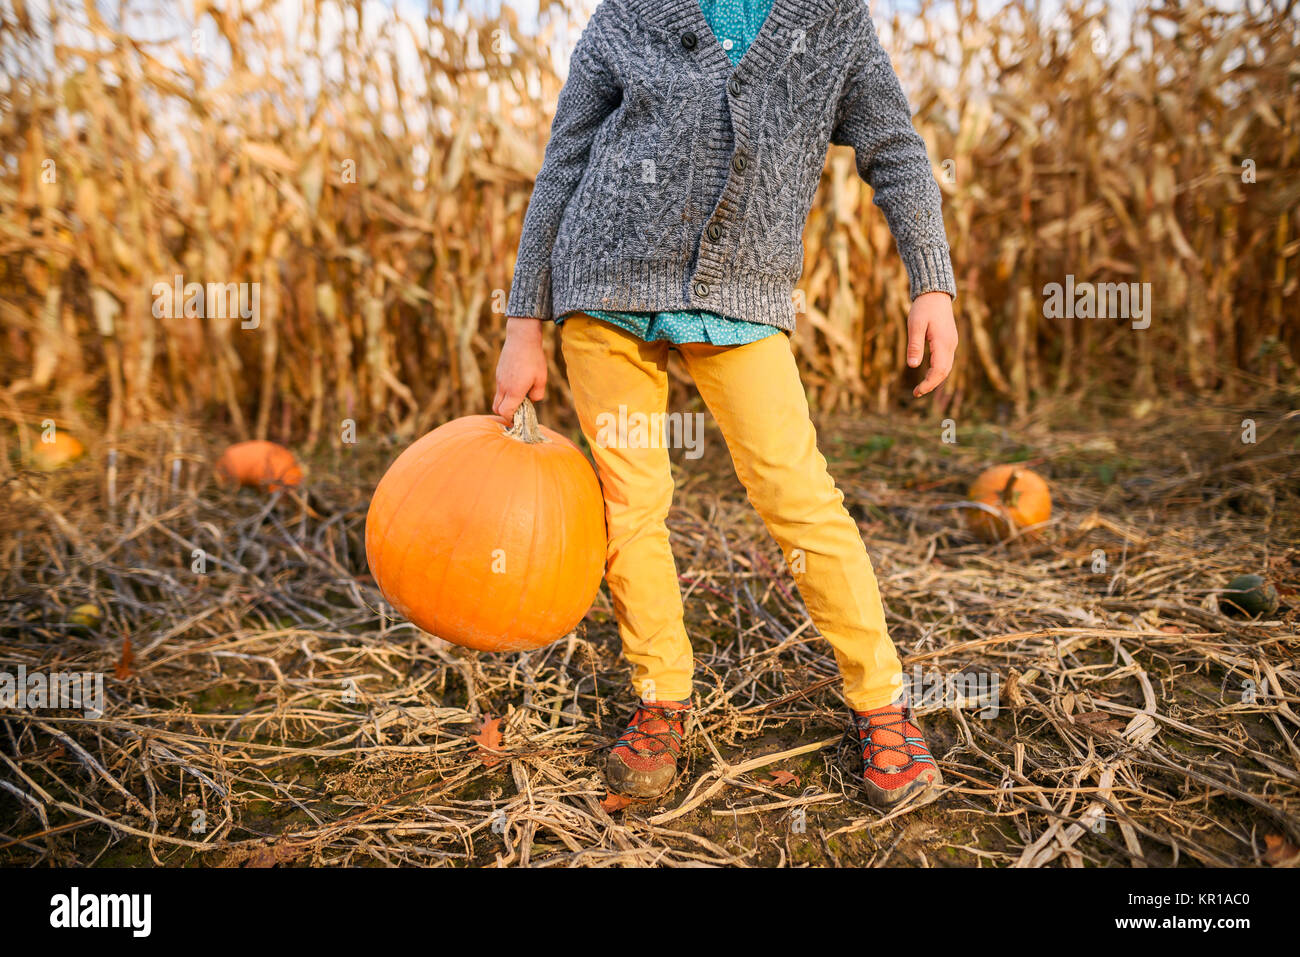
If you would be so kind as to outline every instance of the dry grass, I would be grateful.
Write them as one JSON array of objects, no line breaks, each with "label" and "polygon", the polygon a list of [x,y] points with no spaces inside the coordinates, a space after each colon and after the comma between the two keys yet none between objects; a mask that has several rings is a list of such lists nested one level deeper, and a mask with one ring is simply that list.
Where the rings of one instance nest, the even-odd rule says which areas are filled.
[{"label": "dry grass", "polygon": [[[140,37],[126,35],[90,1],[54,0],[52,22],[20,3],[0,30],[0,53],[24,75],[0,81],[0,150],[17,158],[16,168],[0,165],[0,380],[14,412],[116,439],[142,422],[200,415],[242,437],[273,437],[297,446],[336,440],[341,420],[354,419],[373,436],[392,429],[410,437],[451,416],[485,411],[521,217],[539,164],[559,84],[549,51],[573,16],[566,3],[548,3],[540,35],[522,33],[507,6],[500,21],[446,22],[438,1],[426,23],[362,19],[363,4],[304,0],[300,25],[287,27],[274,17],[285,6],[233,0]],[[1139,10],[1129,36],[1095,37],[1104,4],[1068,0],[1057,29],[1043,26],[1020,1],[996,16],[960,0],[956,21],[926,14],[894,23],[896,59],[947,196],[948,227],[961,289],[959,322],[967,349],[938,407],[952,414],[991,394],[1027,413],[1036,397],[1094,392],[1114,383],[1144,393],[1235,391],[1241,371],[1273,385],[1294,377],[1299,340],[1300,80],[1295,71],[1300,19],[1271,0],[1228,14],[1193,0],[1176,0]],[[801,358],[817,408],[885,408],[900,394],[906,284],[885,225],[843,150],[833,151],[807,232]],[[1151,281],[1156,312],[1152,328],[1136,334],[1122,322],[1042,319],[1042,288],[1071,274],[1088,281]],[[154,319],[152,287],[179,274],[194,282],[261,282],[263,323],[254,331],[220,319]],[[202,31],[201,53],[188,42],[191,26]],[[558,367],[552,389],[567,399]],[[1248,160],[1256,182],[1241,181]]]},{"label": "dry grass", "polygon": [[[1114,409],[1110,434],[1076,425],[1071,408],[1046,406],[1020,427],[970,426],[953,447],[916,421],[835,418],[822,423],[828,453],[877,564],[895,638],[911,666],[999,675],[1000,711],[991,721],[977,714],[987,699],[927,708],[926,727],[951,787],[936,806],[882,818],[861,801],[839,741],[843,726],[832,655],[814,632],[774,545],[744,501],[716,432],[683,481],[670,521],[699,662],[700,721],[688,777],[662,806],[606,811],[599,762],[631,700],[605,593],[577,633],[533,654],[496,656],[464,652],[386,615],[361,554],[367,493],[396,449],[382,442],[316,461],[303,496],[224,492],[210,481],[214,449],[205,434],[148,426],[123,437],[111,498],[102,455],[53,476],[21,471],[8,477],[0,553],[0,668],[107,671],[108,711],[96,721],[68,712],[0,712],[0,862],[47,863],[666,865],[1242,865],[1285,862],[1300,843],[1300,679],[1296,581],[1300,563],[1300,454],[1295,416],[1259,397],[1260,444],[1236,442],[1237,412],[1216,406],[1171,407],[1130,422]],[[1057,515],[1040,539],[991,548],[971,542],[951,508],[978,467],[1001,459],[1026,459],[1053,479]],[[1223,616],[1215,595],[1234,573],[1262,569],[1283,587],[1283,610],[1265,622]],[[75,628],[68,614],[87,601],[105,612],[99,627]],[[210,553],[207,575],[189,571],[194,547]]]},{"label": "dry grass", "polygon": [[[718,436],[684,477],[671,521],[700,669],[700,720],[689,775],[662,807],[607,810],[598,765],[631,700],[606,595],[576,634],[531,655],[479,656],[451,646],[385,614],[360,545],[369,491],[403,442],[452,416],[485,411],[517,234],[560,83],[547,52],[570,11],[551,3],[537,37],[504,22],[402,24],[359,20],[364,4],[304,1],[301,27],[288,31],[266,4],[199,5],[205,47],[126,35],[91,1],[54,0],[55,23],[5,6],[0,53],[23,74],[0,79],[0,179],[0,413],[23,444],[46,417],[88,439],[89,457],[54,476],[14,468],[12,431],[0,436],[0,668],[107,672],[108,713],[93,721],[69,712],[0,712],[0,860],[10,863],[394,864],[1287,864],[1300,841],[1296,576],[1300,545],[1296,421],[1300,137],[1297,17],[1270,2],[1228,15],[1188,0],[1140,10],[1131,35],[1093,43],[1099,5],[1068,1],[1060,30],[1046,31],[1019,2],[994,20],[962,1],[956,47],[894,29],[896,58],[945,189],[965,351],[933,411],[958,418],[960,445],[942,445],[934,425],[898,415],[848,419],[844,409],[885,411],[904,393],[901,326],[906,284],[886,229],[844,151],[833,151],[807,232],[800,358],[834,466],[876,559],[895,635],[911,666],[1000,676],[1000,712],[985,720],[980,700],[927,709],[926,726],[952,786],[938,805],[882,819],[860,801],[843,750],[834,664],[733,478]],[[967,538],[953,508],[979,466],[1023,457],[1052,479],[1058,517],[1040,539],[990,549]],[[304,494],[233,494],[210,482],[218,434],[277,438],[304,452],[311,471]],[[1117,322],[1043,320],[1041,288],[1070,274],[1087,281],[1151,281],[1157,313],[1148,331]],[[261,324],[152,317],[152,286],[177,274],[196,282],[261,282]],[[1267,622],[1224,617],[1216,597],[1233,573],[1260,570],[1283,586],[1283,611]],[[561,425],[570,403],[557,365],[546,419]],[[73,625],[71,610],[88,602],[104,611],[99,625]],[[1242,418],[1259,421],[1259,444],[1239,442]],[[338,442],[342,420],[358,422],[360,445]],[[190,570],[195,548],[209,554],[206,574]],[[408,42],[412,72],[394,67]]]}]

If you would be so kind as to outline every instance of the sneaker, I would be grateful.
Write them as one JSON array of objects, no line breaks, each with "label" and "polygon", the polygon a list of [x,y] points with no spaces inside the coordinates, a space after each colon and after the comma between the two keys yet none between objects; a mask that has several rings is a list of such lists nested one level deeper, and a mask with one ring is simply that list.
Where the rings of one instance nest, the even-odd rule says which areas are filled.
[{"label": "sneaker", "polygon": [[935,760],[927,746],[910,708],[906,703],[898,703],[867,711],[853,711],[853,720],[862,752],[864,789],[868,800],[873,806],[885,809],[892,808],[915,796],[915,806],[929,803],[938,797],[943,781]]},{"label": "sneaker", "polygon": [[642,799],[656,798],[668,792],[675,781],[684,740],[684,725],[690,713],[690,701],[642,701],[631,718],[626,730],[610,751],[606,769],[606,779],[610,791],[630,797]]}]

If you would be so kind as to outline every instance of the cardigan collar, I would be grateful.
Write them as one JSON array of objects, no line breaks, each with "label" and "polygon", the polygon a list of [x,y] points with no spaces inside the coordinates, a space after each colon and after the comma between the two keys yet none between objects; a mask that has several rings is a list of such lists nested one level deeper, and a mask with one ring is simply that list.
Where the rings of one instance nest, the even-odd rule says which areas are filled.
[{"label": "cardigan collar", "polygon": [[783,59],[799,30],[805,29],[821,19],[838,5],[838,0],[774,0],[773,5],[757,36],[734,70],[727,55],[704,15],[699,0],[629,0],[629,7],[647,22],[677,36],[690,32],[697,37],[697,56],[702,67],[715,76],[726,77],[734,73],[744,76],[763,73],[773,64]]}]

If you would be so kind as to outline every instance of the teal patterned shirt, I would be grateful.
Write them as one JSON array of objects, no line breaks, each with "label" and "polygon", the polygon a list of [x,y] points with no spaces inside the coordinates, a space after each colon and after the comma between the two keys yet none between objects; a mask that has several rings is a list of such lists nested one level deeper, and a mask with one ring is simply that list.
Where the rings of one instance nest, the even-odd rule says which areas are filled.
[{"label": "teal patterned shirt", "polygon": [[[663,312],[629,312],[589,311],[589,315],[625,329],[647,342],[665,340],[674,343],[707,343],[715,345],[738,345],[753,342],[781,331],[773,326],[733,319],[710,312],[694,310]],[[699,0],[705,17],[733,66],[737,65],[758,34],[771,9],[772,0]]]}]

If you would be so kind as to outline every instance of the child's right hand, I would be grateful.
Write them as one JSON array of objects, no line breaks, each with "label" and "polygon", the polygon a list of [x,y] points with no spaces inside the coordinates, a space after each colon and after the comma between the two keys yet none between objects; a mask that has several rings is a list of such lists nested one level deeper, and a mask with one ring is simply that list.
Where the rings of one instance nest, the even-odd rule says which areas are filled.
[{"label": "child's right hand", "polygon": [[496,369],[496,392],[492,407],[494,412],[509,421],[525,396],[534,401],[544,399],[547,374],[547,363],[542,344],[542,323],[539,319],[527,317],[509,317],[507,321],[506,339]]}]

